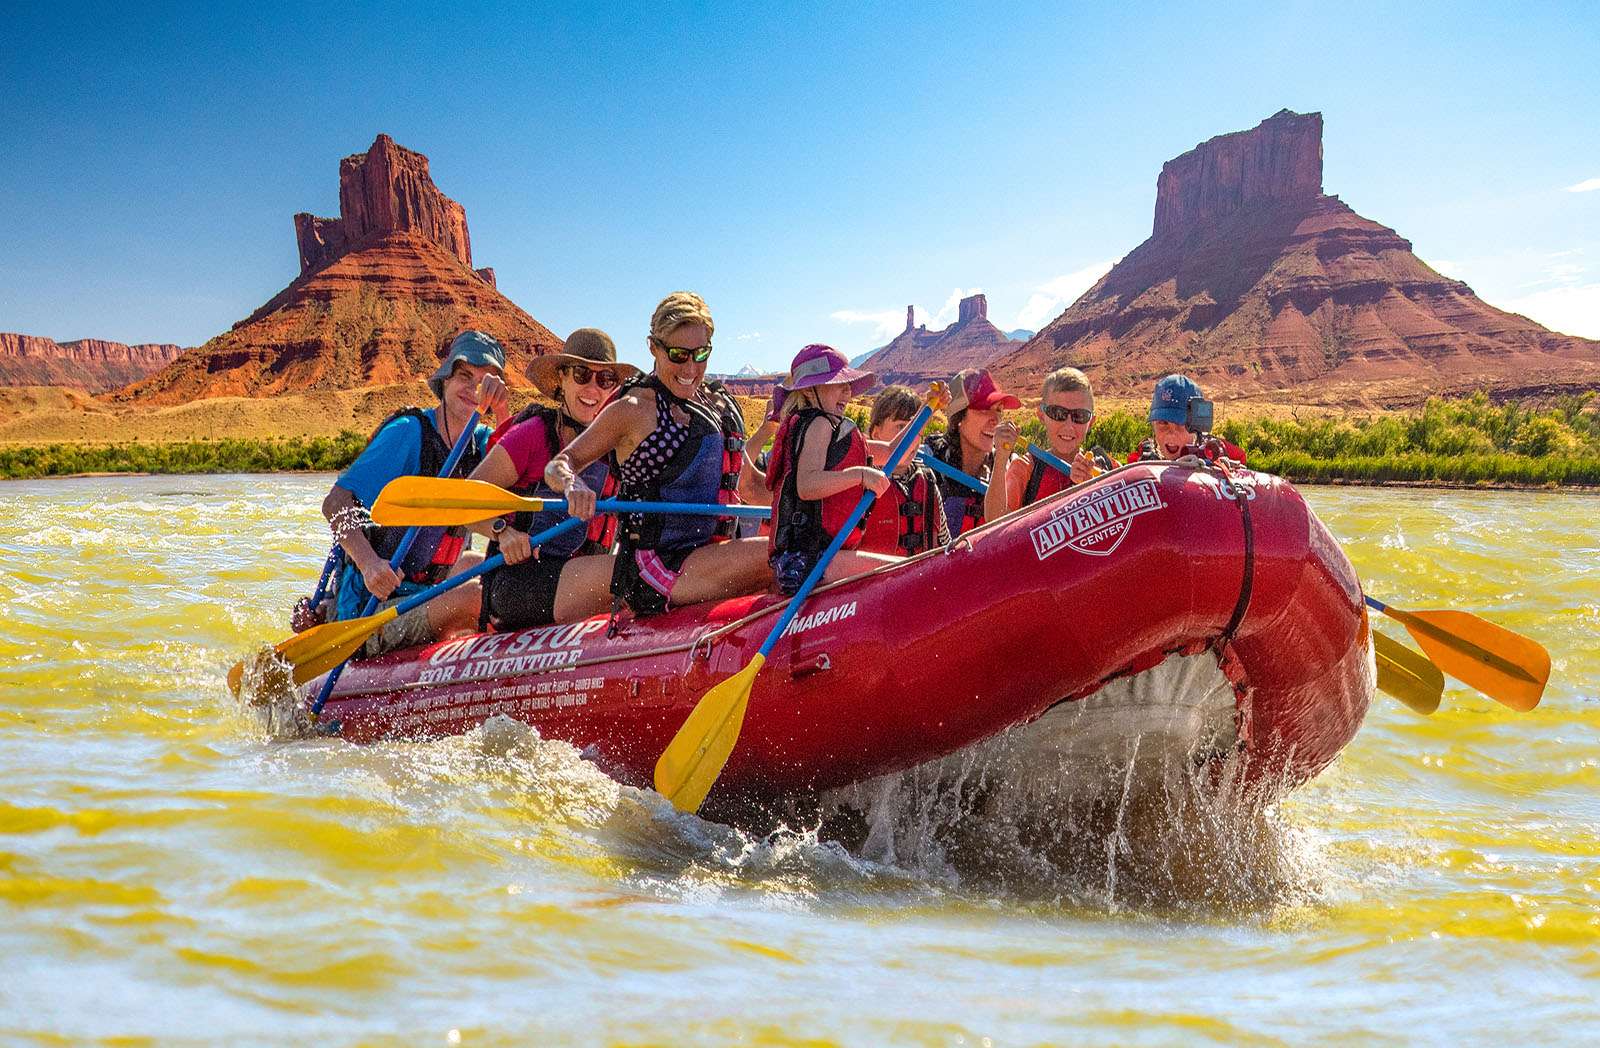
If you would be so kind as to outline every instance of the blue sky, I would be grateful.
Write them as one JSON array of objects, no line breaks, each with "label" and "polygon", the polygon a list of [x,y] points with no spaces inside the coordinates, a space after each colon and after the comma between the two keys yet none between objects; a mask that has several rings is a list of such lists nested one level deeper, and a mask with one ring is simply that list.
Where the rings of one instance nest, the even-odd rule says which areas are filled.
[{"label": "blue sky", "polygon": [[293,213],[337,214],[337,162],[383,132],[430,157],[435,183],[467,208],[476,265],[495,267],[502,291],[558,334],[596,324],[639,360],[650,308],[667,290],[701,291],[718,317],[716,369],[781,368],[805,341],[829,341],[853,353],[883,343],[912,303],[932,326],[949,322],[960,294],[982,289],[1001,328],[1041,326],[1149,232],[1160,164],[1210,136],[1250,127],[1282,107],[1325,114],[1325,189],[1413,240],[1420,255],[1495,303],[1569,332],[1600,336],[1600,9],[1595,4],[1285,4],[1270,5],[746,5],[483,5],[402,13],[397,5],[9,5],[0,69],[0,211],[8,218],[0,268],[0,331],[197,345],[246,315],[297,275]]}]

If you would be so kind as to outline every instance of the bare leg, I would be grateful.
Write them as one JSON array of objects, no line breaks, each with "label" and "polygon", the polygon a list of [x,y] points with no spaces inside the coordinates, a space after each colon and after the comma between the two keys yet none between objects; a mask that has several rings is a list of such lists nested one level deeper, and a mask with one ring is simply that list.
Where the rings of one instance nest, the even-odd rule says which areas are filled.
[{"label": "bare leg", "polygon": [[674,607],[761,591],[772,584],[772,572],[767,560],[769,543],[766,537],[733,540],[710,544],[696,550],[688,557],[670,595],[670,600]]},{"label": "bare leg", "polygon": [[608,554],[573,557],[562,569],[554,604],[554,623],[568,623],[578,621],[607,612],[611,605],[610,584],[615,558]]},{"label": "bare leg", "polygon": [[906,558],[854,550],[841,550],[832,560],[824,571],[823,582],[830,582],[868,572],[889,564],[898,563]]},{"label": "bare leg", "polygon": [[[429,601],[426,605],[429,625],[435,639],[445,639],[451,635],[466,632],[477,632],[482,597],[479,582],[474,580],[463,584]],[[453,577],[481,563],[484,559],[481,554],[464,553],[452,567],[448,577]]]}]

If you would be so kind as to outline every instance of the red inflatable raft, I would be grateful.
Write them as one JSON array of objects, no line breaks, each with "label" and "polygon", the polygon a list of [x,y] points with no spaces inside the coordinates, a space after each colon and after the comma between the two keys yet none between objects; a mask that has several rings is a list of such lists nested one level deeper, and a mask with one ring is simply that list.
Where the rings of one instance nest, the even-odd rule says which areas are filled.
[{"label": "red inflatable raft", "polygon": [[[1194,732],[1211,740],[1199,760],[1233,756],[1251,781],[1291,787],[1324,769],[1360,726],[1374,687],[1373,659],[1359,582],[1341,549],[1291,486],[1272,476],[1239,471],[1232,482],[1221,473],[1160,462],[1127,466],[968,533],[946,547],[817,590],[776,647],[756,683],[738,744],[710,800],[770,799],[847,785],[939,758],[1021,726],[1048,723],[1047,711],[1073,710],[1080,729],[1093,719],[1093,698],[1110,684],[1183,656],[1225,679],[1224,700]],[[456,639],[348,666],[324,711],[351,741],[461,733],[500,713],[532,725],[545,737],[569,741],[623,783],[648,786],[656,759],[702,694],[745,664],[764,638],[782,601],[765,594],[680,609],[608,632],[608,619]],[[1142,731],[1124,718],[1114,732]]]}]

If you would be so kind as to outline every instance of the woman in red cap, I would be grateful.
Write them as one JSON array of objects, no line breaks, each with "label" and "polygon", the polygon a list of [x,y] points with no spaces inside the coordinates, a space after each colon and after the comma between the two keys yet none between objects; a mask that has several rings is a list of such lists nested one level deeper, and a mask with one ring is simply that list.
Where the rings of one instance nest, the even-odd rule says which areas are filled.
[{"label": "woman in red cap", "polygon": [[[965,369],[952,378],[948,422],[945,433],[930,435],[926,441],[929,451],[945,463],[987,485],[993,466],[995,433],[1000,423],[1002,409],[1020,408],[1020,399],[1001,390],[986,369]],[[984,522],[984,494],[941,477],[946,517],[952,537],[978,526]]]},{"label": "woman in red cap", "polygon": [[[779,424],[765,478],[775,500],[769,557],[779,590],[788,595],[797,591],[867,489],[881,495],[890,485],[884,473],[868,465],[866,442],[855,423],[843,415],[851,396],[865,392],[875,382],[875,375],[851,368],[843,353],[826,345],[814,344],[804,347],[795,358],[786,383]],[[890,562],[892,558],[853,552],[861,539],[860,523],[828,567],[826,578],[844,577]]]}]

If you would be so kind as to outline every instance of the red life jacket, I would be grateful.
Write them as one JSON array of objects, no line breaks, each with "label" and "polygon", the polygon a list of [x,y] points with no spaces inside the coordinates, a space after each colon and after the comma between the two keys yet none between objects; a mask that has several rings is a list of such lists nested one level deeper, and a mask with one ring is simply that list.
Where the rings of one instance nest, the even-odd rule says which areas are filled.
[{"label": "red life jacket", "polygon": [[[774,439],[773,452],[767,471],[768,488],[776,493],[770,549],[771,556],[790,551],[820,552],[827,547],[860,501],[862,490],[860,486],[852,486],[820,500],[801,499],[797,493],[795,468],[801,453],[801,442],[811,423],[820,417],[829,421],[831,434],[824,462],[826,470],[836,471],[866,464],[866,444],[858,428],[850,421],[810,407],[797,411],[784,421]],[[854,548],[861,542],[861,528],[860,523],[842,548]]]},{"label": "red life jacket", "polygon": [[1026,506],[1072,486],[1070,475],[1064,475],[1057,469],[1030,455],[1031,466],[1020,505]]},{"label": "red life jacket", "polygon": [[909,556],[946,544],[950,537],[938,488],[931,470],[926,467],[918,467],[910,475],[893,475],[889,489],[875,501],[866,519],[865,530],[859,548],[865,551],[894,555]]}]

